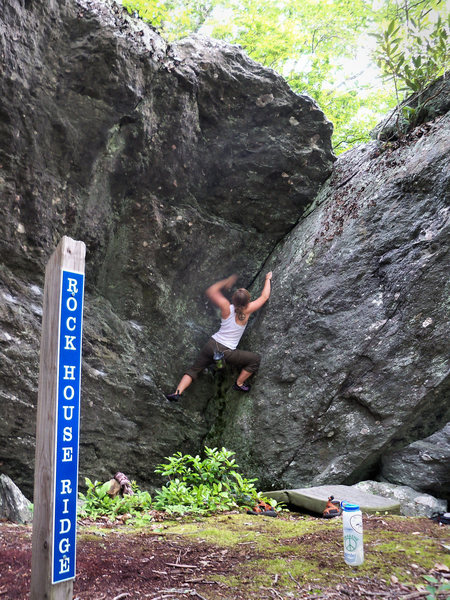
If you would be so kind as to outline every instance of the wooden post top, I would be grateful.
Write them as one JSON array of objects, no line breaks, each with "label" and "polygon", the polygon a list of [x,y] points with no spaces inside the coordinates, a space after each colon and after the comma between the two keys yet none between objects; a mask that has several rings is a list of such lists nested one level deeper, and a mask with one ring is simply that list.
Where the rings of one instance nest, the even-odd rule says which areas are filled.
[{"label": "wooden post top", "polygon": [[56,262],[62,267],[60,268],[78,272],[84,272],[86,249],[85,243],[81,241],[76,241],[67,236],[63,236],[51,257],[47,265],[47,269]]}]

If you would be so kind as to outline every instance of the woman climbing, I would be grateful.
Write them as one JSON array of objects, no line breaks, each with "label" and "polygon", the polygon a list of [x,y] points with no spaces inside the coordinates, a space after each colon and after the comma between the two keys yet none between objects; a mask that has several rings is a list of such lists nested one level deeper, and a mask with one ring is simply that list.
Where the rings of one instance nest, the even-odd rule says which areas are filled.
[{"label": "woman climbing", "polygon": [[209,340],[203,348],[192,367],[185,372],[178,385],[175,392],[166,396],[169,401],[178,401],[184,391],[197,377],[200,372],[212,363],[215,353],[223,353],[223,357],[226,363],[242,368],[233,388],[242,392],[249,392],[251,387],[246,381],[253,374],[257,372],[260,362],[260,356],[254,353],[236,349],[243,334],[251,314],[263,306],[270,296],[272,272],[266,274],[264,286],[260,296],[255,301],[250,301],[250,294],[246,289],[240,288],[233,293],[231,304],[221,291],[226,288],[230,289],[237,280],[237,275],[232,275],[211,285],[206,291],[207,296],[221,311],[221,327]]}]

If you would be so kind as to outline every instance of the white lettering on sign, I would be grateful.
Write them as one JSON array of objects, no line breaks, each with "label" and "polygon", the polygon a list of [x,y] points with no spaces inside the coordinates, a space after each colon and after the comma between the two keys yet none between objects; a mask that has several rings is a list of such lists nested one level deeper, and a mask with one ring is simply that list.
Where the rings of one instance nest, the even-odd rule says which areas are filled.
[{"label": "white lettering on sign", "polygon": [[63,379],[66,380],[75,380],[75,372],[76,366],[64,365],[64,375]]},{"label": "white lettering on sign", "polygon": [[63,498],[62,501],[64,505],[64,511],[63,509],[62,514],[67,514],[69,512],[67,507],[68,501],[69,503],[69,498]]},{"label": "white lettering on sign", "polygon": [[67,556],[63,558],[59,559],[60,566],[59,571],[60,574],[70,573],[70,564],[71,566],[70,560]]},{"label": "white lettering on sign", "polygon": [[74,347],[73,342],[76,338],[76,336],[74,336],[66,335],[65,338],[66,341],[64,349],[67,350],[76,350],[75,345]]},{"label": "white lettering on sign", "polygon": [[56,426],[55,502],[53,532],[53,573],[52,582],[56,583],[75,577],[77,494],[80,399],[81,349],[84,275],[63,270],[61,282],[61,294],[59,332],[58,393],[58,416]]},{"label": "white lettering on sign", "polygon": [[71,522],[70,520],[66,518],[67,519],[61,519],[60,522],[60,534],[64,534],[69,532],[71,528]]},{"label": "white lettering on sign", "polygon": [[70,405],[71,406],[63,406],[63,410],[64,420],[69,421],[73,418],[74,410],[74,406]]},{"label": "white lettering on sign", "polygon": [[61,493],[61,495],[67,494],[71,494],[72,493],[71,480],[62,480],[61,483],[62,489],[60,493]]},{"label": "white lettering on sign", "polygon": [[67,300],[66,305],[67,309],[71,311],[72,312],[76,310],[78,305],[78,303],[75,297],[71,296],[69,296]]},{"label": "white lettering on sign", "polygon": [[62,538],[59,543],[58,548],[60,553],[63,554],[64,554],[69,551],[70,547],[70,543],[68,538]]},{"label": "white lettering on sign", "polygon": [[67,283],[68,281],[68,285],[67,290],[68,292],[73,294],[77,294],[78,292],[77,280],[72,278],[68,278]]},{"label": "white lettering on sign", "polygon": [[63,453],[62,462],[71,462],[73,459],[73,447],[63,447],[62,449]]},{"label": "white lettering on sign", "polygon": [[73,399],[75,394],[75,390],[73,386],[66,386],[63,391],[64,398],[69,401]]},{"label": "white lettering on sign", "polygon": [[[76,318],[72,316],[71,316],[67,318],[66,323],[66,328],[70,331],[74,331],[76,328]],[[72,323],[72,327],[71,325]]]},{"label": "white lettering on sign", "polygon": [[63,441],[68,442],[72,440],[73,435],[72,430],[73,432],[72,427],[64,427],[63,432]]}]

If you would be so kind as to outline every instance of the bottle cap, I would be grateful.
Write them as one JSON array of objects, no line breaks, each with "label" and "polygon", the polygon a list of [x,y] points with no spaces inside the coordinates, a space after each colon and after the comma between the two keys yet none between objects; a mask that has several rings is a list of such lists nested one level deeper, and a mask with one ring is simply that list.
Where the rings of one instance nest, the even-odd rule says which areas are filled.
[{"label": "bottle cap", "polygon": [[346,511],[356,511],[360,510],[360,509],[359,505],[345,501],[342,501],[341,504],[342,509]]}]

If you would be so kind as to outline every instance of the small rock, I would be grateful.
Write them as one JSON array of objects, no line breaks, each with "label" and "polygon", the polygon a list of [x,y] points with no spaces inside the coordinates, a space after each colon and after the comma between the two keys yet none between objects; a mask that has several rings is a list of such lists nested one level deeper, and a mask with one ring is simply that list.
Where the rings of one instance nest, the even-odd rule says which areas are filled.
[{"label": "small rock", "polygon": [[32,520],[32,516],[31,503],[25,497],[20,490],[7,475],[2,474],[0,477],[0,519],[6,519],[14,523],[30,523]]},{"label": "small rock", "polygon": [[369,481],[357,483],[354,487],[383,497],[397,500],[400,504],[400,514],[407,516],[413,516],[417,517],[421,516],[430,517],[434,514],[447,511],[447,501],[435,498],[431,495],[418,492],[410,487],[383,482]]}]

